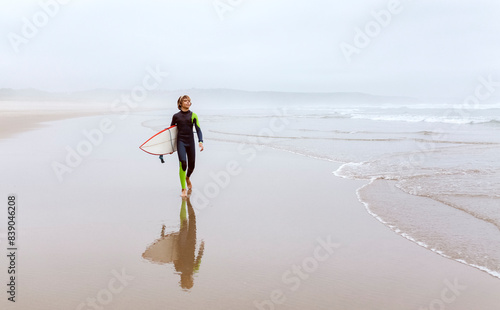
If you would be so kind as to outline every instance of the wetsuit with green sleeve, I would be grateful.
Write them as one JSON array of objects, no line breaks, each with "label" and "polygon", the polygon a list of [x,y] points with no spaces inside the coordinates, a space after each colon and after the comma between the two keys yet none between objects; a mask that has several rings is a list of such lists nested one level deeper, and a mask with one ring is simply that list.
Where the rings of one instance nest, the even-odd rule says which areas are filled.
[{"label": "wetsuit with green sleeve", "polygon": [[193,131],[193,126],[195,127],[199,142],[203,142],[202,132],[199,123],[198,116],[190,110],[185,112],[181,111],[173,115],[172,119],[171,126],[176,125],[178,133],[177,140],[177,149],[178,157],[180,162],[179,173],[182,189],[186,189],[186,177],[190,177],[195,167],[195,162],[196,146]]}]

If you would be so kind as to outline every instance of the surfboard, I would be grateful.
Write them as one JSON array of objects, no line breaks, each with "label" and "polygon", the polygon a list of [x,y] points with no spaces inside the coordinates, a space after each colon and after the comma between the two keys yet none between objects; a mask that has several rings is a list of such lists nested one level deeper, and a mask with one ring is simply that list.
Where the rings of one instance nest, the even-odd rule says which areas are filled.
[{"label": "surfboard", "polygon": [[171,153],[177,151],[177,127],[174,125],[159,132],[150,138],[139,147],[139,148],[147,153],[154,155],[163,155]]}]

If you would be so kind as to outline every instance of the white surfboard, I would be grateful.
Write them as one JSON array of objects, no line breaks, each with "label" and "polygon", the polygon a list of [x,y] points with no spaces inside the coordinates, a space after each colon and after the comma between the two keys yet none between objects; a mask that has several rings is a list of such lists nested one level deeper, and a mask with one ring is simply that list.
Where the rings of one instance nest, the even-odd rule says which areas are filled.
[{"label": "white surfboard", "polygon": [[159,132],[150,138],[144,143],[139,147],[144,151],[150,154],[155,155],[163,155],[171,153],[177,151],[177,127],[174,125]]}]

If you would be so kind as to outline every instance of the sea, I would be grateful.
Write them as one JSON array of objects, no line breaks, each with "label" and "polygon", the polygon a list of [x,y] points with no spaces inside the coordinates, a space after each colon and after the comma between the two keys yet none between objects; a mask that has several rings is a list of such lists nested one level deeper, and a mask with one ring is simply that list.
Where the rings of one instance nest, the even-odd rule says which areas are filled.
[{"label": "sea", "polygon": [[[366,184],[357,190],[357,197],[368,213],[399,235],[442,256],[479,269],[496,278],[500,277],[500,102],[473,106],[445,103],[426,103],[404,102],[376,103],[364,102],[346,103],[268,104],[260,102],[252,106],[230,106],[207,109],[198,108],[206,141],[214,140],[255,145],[257,147],[269,147],[327,161],[338,163],[338,169],[332,171],[333,177],[366,180]],[[242,147],[240,151],[243,155],[246,149]],[[155,125],[149,121],[145,126]]]}]

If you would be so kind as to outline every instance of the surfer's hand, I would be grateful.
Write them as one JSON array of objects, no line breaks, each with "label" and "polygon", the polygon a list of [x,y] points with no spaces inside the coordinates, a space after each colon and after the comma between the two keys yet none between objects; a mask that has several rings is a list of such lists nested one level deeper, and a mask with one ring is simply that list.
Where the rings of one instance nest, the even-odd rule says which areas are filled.
[{"label": "surfer's hand", "polygon": [[200,152],[204,150],[204,147],[202,142],[199,142]]}]

